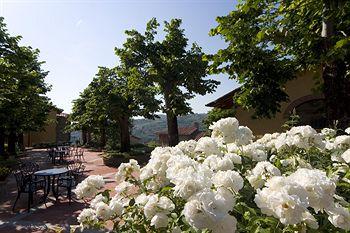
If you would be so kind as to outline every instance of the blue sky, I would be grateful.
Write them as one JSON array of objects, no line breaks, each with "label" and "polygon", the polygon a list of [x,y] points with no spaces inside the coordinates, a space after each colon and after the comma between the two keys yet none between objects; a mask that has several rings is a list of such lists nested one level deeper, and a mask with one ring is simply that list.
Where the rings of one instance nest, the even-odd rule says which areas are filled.
[{"label": "blue sky", "polygon": [[[98,66],[112,67],[116,64],[117,58],[114,53],[114,47],[122,45],[125,39],[124,30],[129,29],[144,30],[146,23],[154,16],[160,22],[174,18],[181,18],[183,22],[183,27],[190,43],[195,41],[208,53],[213,53],[219,49],[225,47],[224,41],[218,37],[208,37],[208,31],[216,25],[215,17],[226,15],[234,8],[235,1],[229,0],[60,0],[0,0],[0,14],[5,17],[5,21],[11,35],[23,35],[22,43],[41,50],[41,60],[47,61],[43,69],[50,71],[46,81],[53,86],[49,96],[55,105],[63,109],[66,113],[70,113],[73,99],[77,98],[82,90],[89,84],[97,70]],[[190,102],[194,112],[201,113],[209,111],[205,104],[230,91],[237,86],[234,80],[230,80],[224,75],[211,76],[221,82],[215,93],[196,97]]]}]

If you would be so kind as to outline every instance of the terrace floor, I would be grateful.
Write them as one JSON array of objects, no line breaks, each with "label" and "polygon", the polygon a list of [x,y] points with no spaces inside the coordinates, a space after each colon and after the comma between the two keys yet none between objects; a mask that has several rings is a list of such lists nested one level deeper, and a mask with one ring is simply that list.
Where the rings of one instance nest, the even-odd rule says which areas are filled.
[{"label": "terrace floor", "polygon": [[[39,195],[34,197],[34,203],[29,214],[26,210],[27,204],[27,194],[23,194],[17,203],[15,212],[12,212],[12,206],[15,200],[17,193],[16,182],[14,177],[12,174],[7,180],[6,190],[2,190],[0,198],[0,233],[25,232],[63,232],[61,231],[56,231],[61,228],[65,232],[70,232],[70,225],[76,225],[77,223],[76,218],[82,209],[88,206],[81,200],[77,200],[74,196],[71,205],[69,205],[65,190],[63,188],[58,202],[56,203],[53,197],[48,199],[46,206],[43,204],[39,204],[40,192]],[[116,169],[104,165],[99,152],[86,151],[84,154],[85,161],[84,163],[86,167],[85,174],[88,175],[98,174],[103,176],[106,181],[106,187],[112,189],[115,185],[114,176]],[[48,159],[46,150],[35,149],[31,151],[27,152],[27,156],[20,159],[24,161],[28,160],[37,162],[41,169],[45,169],[54,167]],[[58,165],[57,167],[63,167]]]}]

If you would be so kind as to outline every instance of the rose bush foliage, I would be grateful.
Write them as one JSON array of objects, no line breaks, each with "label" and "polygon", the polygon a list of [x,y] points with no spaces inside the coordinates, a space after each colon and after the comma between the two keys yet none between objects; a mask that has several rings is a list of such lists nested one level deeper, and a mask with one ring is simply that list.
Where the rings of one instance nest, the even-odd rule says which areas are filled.
[{"label": "rose bush foliage", "polygon": [[310,126],[293,127],[288,132],[267,134],[256,140],[249,127],[241,126],[236,118],[224,118],[211,125],[212,135],[198,140],[183,141],[174,147],[161,147],[155,148],[147,165],[141,168],[135,160],[121,164],[115,177],[118,184],[115,188],[115,194],[112,198],[108,190],[99,192],[103,185],[103,178],[99,176],[91,176],[78,185],[75,192],[79,198],[91,199],[90,208],[83,210],[78,218],[81,227],[103,229],[108,221],[115,232],[289,232],[345,232],[350,230],[350,168],[350,129],[340,132],[326,128],[319,133]]}]

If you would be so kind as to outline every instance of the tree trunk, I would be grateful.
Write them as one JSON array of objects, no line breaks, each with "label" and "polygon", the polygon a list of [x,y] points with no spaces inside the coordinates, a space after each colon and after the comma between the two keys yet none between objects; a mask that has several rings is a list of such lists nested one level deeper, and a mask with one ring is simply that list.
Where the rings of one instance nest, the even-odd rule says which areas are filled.
[{"label": "tree trunk", "polygon": [[88,145],[91,141],[91,133],[92,132],[88,131],[86,133],[86,142]]},{"label": "tree trunk", "polygon": [[18,145],[21,151],[25,151],[24,141],[24,137],[23,133],[19,133],[21,134],[18,134]]},{"label": "tree trunk", "polygon": [[168,138],[169,146],[175,146],[179,143],[178,126],[177,120],[177,116],[171,113],[169,114],[168,112],[167,116],[168,134]]},{"label": "tree trunk", "polygon": [[104,148],[106,144],[106,130],[104,126],[102,126],[100,130],[101,135],[100,136],[100,144],[101,148]]},{"label": "tree trunk", "polygon": [[7,158],[6,154],[5,153],[5,134],[3,129],[0,129],[0,157],[2,156],[3,158]]},{"label": "tree trunk", "polygon": [[8,154],[11,155],[16,155],[16,143],[17,137],[15,132],[11,130],[8,136]]},{"label": "tree trunk", "polygon": [[84,142],[82,142],[84,146],[87,142],[87,132],[84,128],[82,131],[82,140]]},{"label": "tree trunk", "polygon": [[172,110],[170,95],[171,91],[170,86],[169,86],[165,88],[164,94],[165,106],[166,110],[165,110],[167,117],[168,137],[168,145],[171,146],[176,146],[179,142],[178,125],[177,121],[177,117]]},{"label": "tree trunk", "polygon": [[124,117],[120,117],[119,121],[120,125],[120,138],[121,146],[120,151],[123,152],[130,152],[131,147],[130,144],[130,136],[129,121],[129,117],[123,116]]},{"label": "tree trunk", "polygon": [[323,65],[324,92],[325,97],[326,111],[328,122],[331,126],[335,121],[338,121],[338,126],[342,128],[347,126],[350,115],[350,109],[349,105],[350,101],[350,81],[346,80],[345,73],[346,72],[345,65],[343,61],[334,61]]},{"label": "tree trunk", "polygon": [[[350,104],[350,81],[346,77],[346,63],[342,60],[332,60],[324,62],[322,65],[322,75],[324,83],[324,91],[326,111],[326,115],[329,126],[330,125],[334,124],[335,121],[338,121],[338,127],[344,128],[349,123],[350,111],[349,102]],[[334,1],[325,0],[324,3],[323,21],[322,26],[323,47],[323,53],[325,54],[329,52],[333,45],[332,44],[331,39],[334,35],[334,23],[332,17],[332,12],[336,11],[338,6],[336,2]]]}]

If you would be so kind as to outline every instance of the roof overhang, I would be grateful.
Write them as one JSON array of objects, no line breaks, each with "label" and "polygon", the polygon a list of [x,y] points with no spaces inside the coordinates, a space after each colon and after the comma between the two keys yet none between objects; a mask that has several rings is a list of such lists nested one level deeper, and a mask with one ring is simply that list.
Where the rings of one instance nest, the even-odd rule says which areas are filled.
[{"label": "roof overhang", "polygon": [[211,102],[205,105],[205,106],[210,107],[218,108],[223,109],[229,109],[233,107],[234,106],[233,99],[234,95],[240,91],[242,89],[239,87],[228,93]]}]

